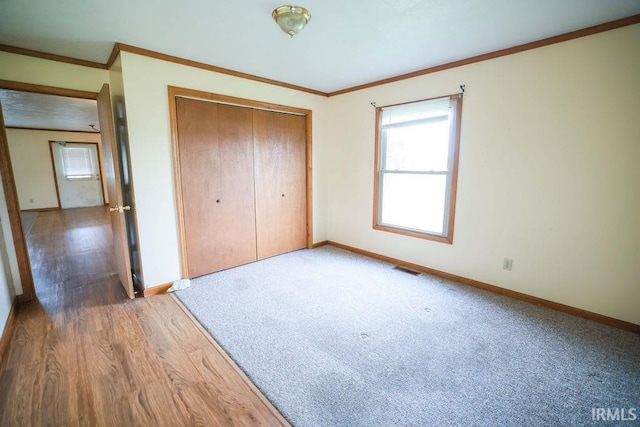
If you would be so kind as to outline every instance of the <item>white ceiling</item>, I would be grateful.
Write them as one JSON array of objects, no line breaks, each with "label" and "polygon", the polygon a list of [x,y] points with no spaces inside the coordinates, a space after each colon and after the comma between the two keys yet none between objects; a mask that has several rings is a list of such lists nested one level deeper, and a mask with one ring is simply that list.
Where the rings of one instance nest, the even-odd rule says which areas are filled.
[{"label": "white ceiling", "polygon": [[312,15],[311,23],[292,40],[280,30],[271,18],[271,11],[284,3],[279,0],[189,0],[109,0],[1,0],[0,5],[0,43],[104,63],[108,58],[115,41],[322,91],[329,92],[545,38],[640,13],[640,0],[300,0],[298,4],[309,9]]},{"label": "white ceiling", "polygon": [[95,100],[81,99],[0,89],[0,99],[6,127],[48,129],[93,132],[91,124],[99,128],[98,123],[97,104]]}]

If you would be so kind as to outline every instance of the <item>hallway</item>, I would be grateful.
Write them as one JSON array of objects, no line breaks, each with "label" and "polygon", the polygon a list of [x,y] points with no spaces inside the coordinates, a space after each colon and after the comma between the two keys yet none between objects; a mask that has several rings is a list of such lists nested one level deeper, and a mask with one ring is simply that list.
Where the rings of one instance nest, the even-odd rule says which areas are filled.
[{"label": "hallway", "polygon": [[[108,209],[104,207],[92,207],[39,212],[27,236],[27,241],[36,292],[41,302],[55,296],[70,296],[71,291],[82,293],[90,291],[100,292],[101,288],[110,287],[105,282],[114,281],[120,287],[115,276],[111,230]],[[84,286],[90,289],[83,290]]]},{"label": "hallway", "polygon": [[39,213],[27,237],[38,299],[18,307],[9,344],[0,361],[0,425],[286,425],[286,421],[202,331],[169,294],[129,300],[118,280],[113,265],[108,211],[102,207],[43,212]]}]

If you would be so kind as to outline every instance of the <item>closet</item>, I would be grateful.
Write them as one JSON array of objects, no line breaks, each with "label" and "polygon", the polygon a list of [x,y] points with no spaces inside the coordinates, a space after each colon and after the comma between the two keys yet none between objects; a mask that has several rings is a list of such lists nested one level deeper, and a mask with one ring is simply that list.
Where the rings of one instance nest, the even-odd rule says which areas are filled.
[{"label": "closet", "polygon": [[304,116],[176,96],[176,116],[178,172],[181,197],[183,254],[186,260],[186,275],[191,278],[306,247],[307,243],[306,168],[306,120]]}]

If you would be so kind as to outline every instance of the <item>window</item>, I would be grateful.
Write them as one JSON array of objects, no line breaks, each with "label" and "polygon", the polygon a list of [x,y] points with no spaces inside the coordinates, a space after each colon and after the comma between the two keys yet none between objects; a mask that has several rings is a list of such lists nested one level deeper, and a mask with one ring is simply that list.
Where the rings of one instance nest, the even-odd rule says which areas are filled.
[{"label": "window", "polygon": [[93,178],[97,175],[97,171],[94,165],[97,162],[92,161],[90,148],[82,147],[61,147],[63,160],[64,174],[67,179],[89,179]]},{"label": "window", "polygon": [[375,187],[374,228],[452,244],[460,127],[460,116],[462,99],[459,94],[446,97],[381,108],[377,110],[376,166]]}]

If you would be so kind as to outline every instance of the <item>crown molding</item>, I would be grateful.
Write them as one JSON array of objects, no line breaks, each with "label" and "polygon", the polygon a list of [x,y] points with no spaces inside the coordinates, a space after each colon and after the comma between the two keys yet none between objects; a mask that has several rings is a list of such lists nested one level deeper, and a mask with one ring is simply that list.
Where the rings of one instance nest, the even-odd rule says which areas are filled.
[{"label": "crown molding", "polygon": [[106,70],[108,65],[101,63],[79,59],[71,57],[54,54],[23,48],[2,44],[0,44],[0,51],[3,51],[16,54],[50,60],[77,65]]},{"label": "crown molding", "polygon": [[105,64],[6,45],[0,43],[0,51],[2,51],[100,69],[110,69],[113,65],[119,54],[123,51],[166,61],[259,82],[326,97],[331,97],[425,75],[518,53],[607,31],[640,23],[640,14],[631,16],[559,35],[512,47],[490,52],[472,57],[411,72],[331,92],[326,92],[287,83],[212,65],[121,43],[115,43],[108,60]]},{"label": "crown molding", "polygon": [[245,79],[273,85],[295,90],[312,94],[326,97],[328,93],[304,87],[249,74],[228,69],[204,63],[162,53],[142,48],[121,43],[116,43],[110,57],[110,62],[107,66],[112,66],[119,53],[123,51],[161,60],[214,72],[233,76]]},{"label": "crown molding", "polygon": [[359,85],[328,93],[329,98],[330,97],[400,81],[441,71],[459,67],[526,51],[591,35],[635,24],[640,23],[640,14],[632,16],[559,35],[520,45],[487,53],[480,55],[456,61],[427,68],[408,73]]}]

